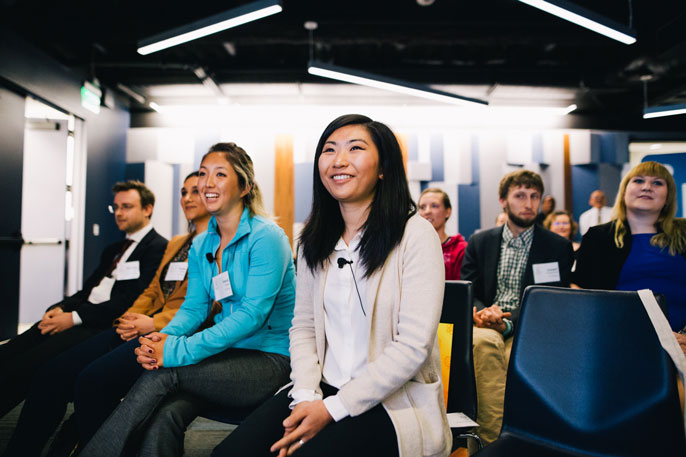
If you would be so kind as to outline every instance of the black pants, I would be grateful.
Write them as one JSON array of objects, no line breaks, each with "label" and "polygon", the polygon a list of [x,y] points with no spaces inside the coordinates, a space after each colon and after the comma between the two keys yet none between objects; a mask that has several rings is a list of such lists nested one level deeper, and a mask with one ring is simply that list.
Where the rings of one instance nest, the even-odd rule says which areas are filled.
[{"label": "black pants", "polygon": [[[44,446],[55,431],[66,412],[67,404],[74,400],[74,386],[81,370],[94,360],[118,347],[124,343],[113,328],[101,332],[54,357],[41,366],[30,385],[23,408],[13,435],[3,456],[39,457]],[[110,392],[115,389],[105,389],[100,395],[104,397],[113,397],[114,405],[106,412],[100,413],[106,417],[114,408],[126,391]],[[125,355],[136,368],[138,367],[133,350],[135,346],[129,345]],[[108,374],[118,379],[120,373]],[[104,417],[95,428],[104,421]],[[132,342],[137,344],[137,338]],[[72,441],[77,442],[74,436]],[[133,381],[127,385],[133,385]]]},{"label": "black pants", "polygon": [[5,415],[20,403],[24,399],[33,377],[41,366],[46,362],[71,347],[92,336],[96,331],[83,326],[76,326],[52,336],[41,334],[37,323],[28,330],[0,346],[0,417]]},{"label": "black pants", "polygon": [[[395,430],[390,418],[381,404],[356,417],[347,417],[337,422],[330,423],[314,437],[297,450],[294,456],[301,457],[339,456],[374,457],[397,457],[399,453]],[[212,457],[240,456],[245,457],[271,457],[275,455],[269,451],[270,446],[283,437],[284,429],[281,422],[290,414],[289,405],[291,401],[287,388],[267,401],[250,415],[245,421],[214,449]],[[336,393],[336,389],[323,383],[322,388],[325,397]]]}]

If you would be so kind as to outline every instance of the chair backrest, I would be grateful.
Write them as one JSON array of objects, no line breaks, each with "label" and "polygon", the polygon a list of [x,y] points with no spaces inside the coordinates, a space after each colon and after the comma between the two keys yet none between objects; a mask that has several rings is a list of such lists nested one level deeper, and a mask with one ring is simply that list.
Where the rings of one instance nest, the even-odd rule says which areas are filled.
[{"label": "chair backrest", "polygon": [[445,289],[442,313],[440,323],[453,323],[453,333],[447,407],[447,412],[461,412],[475,420],[477,405],[472,346],[472,333],[473,319],[472,315],[473,301],[472,283],[468,281],[458,281],[450,280],[445,282]]},{"label": "chair backrest", "polygon": [[676,384],[676,371],[668,355],[664,352],[637,292],[579,290],[533,286],[525,291],[508,371],[502,434],[508,433],[581,453],[611,456],[686,455],[686,446]]}]

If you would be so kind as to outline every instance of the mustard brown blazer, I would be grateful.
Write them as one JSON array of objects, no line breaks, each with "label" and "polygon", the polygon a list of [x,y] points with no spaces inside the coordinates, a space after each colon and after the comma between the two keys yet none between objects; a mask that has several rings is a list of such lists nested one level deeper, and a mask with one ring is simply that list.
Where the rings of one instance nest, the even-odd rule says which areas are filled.
[{"label": "mustard brown blazer", "polygon": [[[402,240],[389,255],[383,266],[368,278],[366,296],[367,313],[371,322],[367,365],[364,372],[341,387],[338,394],[351,416],[357,416],[381,403],[390,416],[396,432],[400,457],[433,456],[448,456],[451,450],[452,438],[445,411],[437,330],[442,308],[445,270],[440,240],[432,224],[415,214],[407,222]],[[300,252],[299,259],[294,316],[290,333],[290,346],[293,389],[310,389],[321,394],[322,370],[325,352],[325,329],[324,290],[329,262],[312,272]]]},{"label": "mustard brown blazer", "polygon": [[165,301],[160,282],[161,273],[164,268],[172,259],[185,243],[194,234],[179,235],[172,238],[169,242],[165,251],[161,262],[152,281],[142,294],[134,302],[127,312],[138,313],[150,316],[152,315],[156,331],[159,331],[169,323],[184,301],[186,293],[188,281],[188,274],[183,281],[176,281],[175,288],[167,300]]}]

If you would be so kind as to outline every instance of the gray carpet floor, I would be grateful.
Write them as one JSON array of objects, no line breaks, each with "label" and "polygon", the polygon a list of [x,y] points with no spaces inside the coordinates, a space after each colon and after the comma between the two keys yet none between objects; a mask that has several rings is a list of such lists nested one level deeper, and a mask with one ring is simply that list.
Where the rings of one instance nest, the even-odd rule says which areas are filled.
[{"label": "gray carpet floor", "polygon": [[[189,457],[202,457],[209,456],[213,448],[227,436],[236,426],[221,423],[202,418],[197,418],[190,426],[185,435],[185,451],[184,456]],[[20,405],[4,417],[0,419],[0,454],[3,453],[9,441],[19,416],[22,404]],[[73,412],[71,405],[70,405],[67,412],[67,417]]]}]

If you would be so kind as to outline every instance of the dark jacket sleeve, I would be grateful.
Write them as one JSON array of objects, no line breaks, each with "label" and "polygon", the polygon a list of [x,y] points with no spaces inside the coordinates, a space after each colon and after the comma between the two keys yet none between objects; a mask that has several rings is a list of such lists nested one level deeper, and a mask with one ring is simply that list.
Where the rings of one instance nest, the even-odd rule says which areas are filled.
[{"label": "dark jacket sleeve", "polygon": [[591,227],[582,239],[581,245],[577,253],[577,262],[575,271],[573,275],[572,282],[582,288],[592,289],[615,290],[623,265],[631,251],[631,235],[624,236],[624,245],[621,249],[617,247],[614,241],[614,222],[597,226]]},{"label": "dark jacket sleeve", "polygon": [[139,278],[132,280],[116,281],[111,291],[110,300],[97,304],[93,304],[87,301],[82,303],[76,310],[83,321],[83,325],[93,328],[106,328],[112,325],[112,322],[131,306],[138,296],[142,293],[152,280],[159,265],[167,245],[167,240],[153,230],[146,235],[127,261],[139,260],[140,264],[139,269],[140,273]]},{"label": "dark jacket sleeve", "polygon": [[473,234],[470,238],[466,247],[460,275],[461,280],[472,281],[474,304],[479,309],[484,308],[485,293],[484,276],[483,271],[485,267],[481,264],[485,261],[479,253],[479,249],[483,242],[481,234]]},{"label": "dark jacket sleeve", "polygon": [[569,287],[572,281],[572,268],[574,264],[575,260],[575,255],[572,243],[568,241],[565,245],[561,246],[560,251],[560,258],[559,262],[560,266],[561,286],[564,287]]}]

